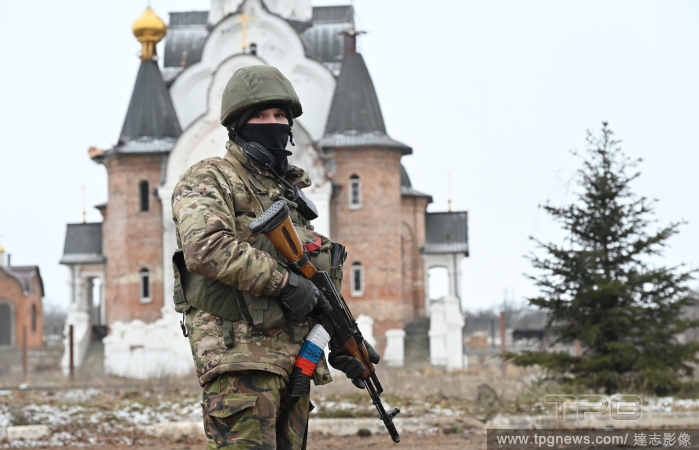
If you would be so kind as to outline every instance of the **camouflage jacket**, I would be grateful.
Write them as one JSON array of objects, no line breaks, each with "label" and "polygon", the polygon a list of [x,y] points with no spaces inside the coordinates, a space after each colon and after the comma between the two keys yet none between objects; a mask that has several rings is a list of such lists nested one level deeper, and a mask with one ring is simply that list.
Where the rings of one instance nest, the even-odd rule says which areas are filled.
[{"label": "camouflage jacket", "polygon": [[[284,191],[273,177],[251,165],[237,144],[228,141],[228,157],[234,156],[244,167],[247,173],[239,175],[231,163],[222,158],[208,158],[196,163],[185,172],[175,188],[172,199],[173,221],[175,222],[178,247],[183,249],[186,268],[210,280],[215,280],[254,296],[276,296],[286,271],[285,266],[274,256],[251,246],[254,239],[247,226],[256,218],[253,209],[253,198],[240,177],[247,176],[261,204],[269,205],[283,196]],[[293,339],[290,327],[282,326],[277,329],[260,331],[251,323],[249,315],[231,323],[216,315],[191,307],[186,315],[186,324],[199,381],[202,386],[223,373],[244,370],[263,370],[276,373],[288,379],[301,346],[299,338]],[[310,177],[300,168],[293,166],[284,178],[303,189],[311,185]],[[318,384],[328,384],[331,380],[325,359],[321,358],[315,372],[314,381]],[[296,226],[312,229],[310,224],[291,214]],[[311,330],[312,322],[292,325],[304,327],[303,337]],[[235,346],[226,346],[225,333],[234,337]]]}]

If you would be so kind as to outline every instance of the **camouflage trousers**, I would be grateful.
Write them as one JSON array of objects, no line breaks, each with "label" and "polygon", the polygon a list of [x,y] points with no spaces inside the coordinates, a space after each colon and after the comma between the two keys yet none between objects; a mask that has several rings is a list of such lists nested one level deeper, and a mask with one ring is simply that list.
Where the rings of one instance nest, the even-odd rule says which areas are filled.
[{"label": "camouflage trousers", "polygon": [[301,450],[306,448],[306,434],[310,403],[309,397],[291,397],[286,395],[287,387],[283,378],[276,374],[264,371],[237,371],[223,374],[204,386],[203,401],[204,424],[207,441],[207,450],[219,449],[242,450]]}]

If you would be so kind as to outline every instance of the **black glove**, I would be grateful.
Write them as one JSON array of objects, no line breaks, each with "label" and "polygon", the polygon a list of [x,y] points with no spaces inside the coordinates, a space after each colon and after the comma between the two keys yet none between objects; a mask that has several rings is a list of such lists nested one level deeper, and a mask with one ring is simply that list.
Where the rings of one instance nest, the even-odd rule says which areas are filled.
[{"label": "black glove", "polygon": [[285,286],[281,288],[279,297],[282,303],[286,308],[290,318],[297,321],[303,321],[306,316],[320,303],[321,308],[326,311],[330,306],[327,300],[313,283],[307,279],[300,276],[295,273],[290,271],[288,280]]},{"label": "black glove", "polygon": [[368,353],[370,362],[374,364],[378,364],[380,360],[380,356],[376,350],[368,342],[364,341],[364,343]]},{"label": "black glove", "polygon": [[[338,346],[334,340],[331,340],[329,347],[331,351],[328,358],[329,363],[332,367],[345,373],[347,377],[351,379],[353,384],[360,389],[364,388],[364,382],[358,377],[363,373],[366,368],[358,358],[345,354],[343,350]],[[380,356],[368,342],[364,341],[365,346],[371,363],[376,364],[380,361]]]}]

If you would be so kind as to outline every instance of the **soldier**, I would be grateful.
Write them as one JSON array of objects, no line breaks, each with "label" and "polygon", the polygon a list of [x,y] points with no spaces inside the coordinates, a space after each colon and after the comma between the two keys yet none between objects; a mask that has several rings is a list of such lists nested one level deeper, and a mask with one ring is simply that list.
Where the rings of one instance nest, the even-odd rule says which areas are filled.
[{"label": "soldier", "polygon": [[[292,220],[316,267],[331,273],[338,285],[342,267],[330,267],[330,240],[314,231],[310,221],[297,210],[297,205],[286,198],[287,190],[271,173],[256,166],[242,153],[243,146],[250,141],[260,144],[274,156],[274,171],[293,185],[304,188],[312,184],[304,169],[289,165],[287,158],[292,153],[285,149],[292,132],[293,119],[303,114],[301,104],[290,82],[275,68],[268,66],[251,66],[236,70],[223,92],[221,122],[230,132],[224,158],[208,158],[195,164],[186,171],[173,192],[172,207],[179,249],[174,256],[176,310],[184,314],[183,331],[189,338],[197,374],[204,391],[202,404],[208,449],[238,448],[291,449],[305,448],[310,399],[286,395],[289,378],[302,343],[314,324],[311,310],[328,303],[320,291],[308,280],[287,269],[284,259],[264,236],[252,236],[248,228],[250,223],[277,200],[286,200],[290,207]],[[358,387],[363,385],[357,377],[365,370],[360,361],[333,348],[330,358],[332,366],[346,373]],[[331,380],[325,359],[321,357],[313,376],[316,385],[328,384]],[[379,362],[378,354],[369,347],[372,361]]]}]

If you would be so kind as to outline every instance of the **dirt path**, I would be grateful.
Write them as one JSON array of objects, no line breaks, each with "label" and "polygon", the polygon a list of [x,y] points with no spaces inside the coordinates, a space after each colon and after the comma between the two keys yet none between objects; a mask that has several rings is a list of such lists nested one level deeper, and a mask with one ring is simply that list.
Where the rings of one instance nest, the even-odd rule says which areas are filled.
[{"label": "dirt path", "polygon": [[387,435],[381,435],[362,438],[357,436],[345,437],[334,437],[314,436],[309,443],[308,450],[335,449],[343,448],[354,449],[389,450],[468,450],[485,449],[486,435],[470,434],[450,435],[435,434],[430,436],[420,435],[403,435],[400,444],[394,444]]},{"label": "dirt path", "polygon": [[[486,436],[482,434],[467,433],[469,434],[449,435],[436,434],[429,436],[413,434],[404,436],[400,444],[394,444],[387,435],[372,436],[363,438],[356,436],[340,437],[317,435],[311,436],[309,441],[308,450],[347,449],[396,450],[476,450],[485,449]],[[164,440],[141,437],[137,442],[131,445],[124,443],[108,443],[96,446],[81,447],[86,450],[113,450],[165,448],[172,450],[205,450],[205,443],[203,438],[197,438],[189,439],[183,442],[172,442]],[[67,447],[41,447],[50,449],[63,450]]]}]

